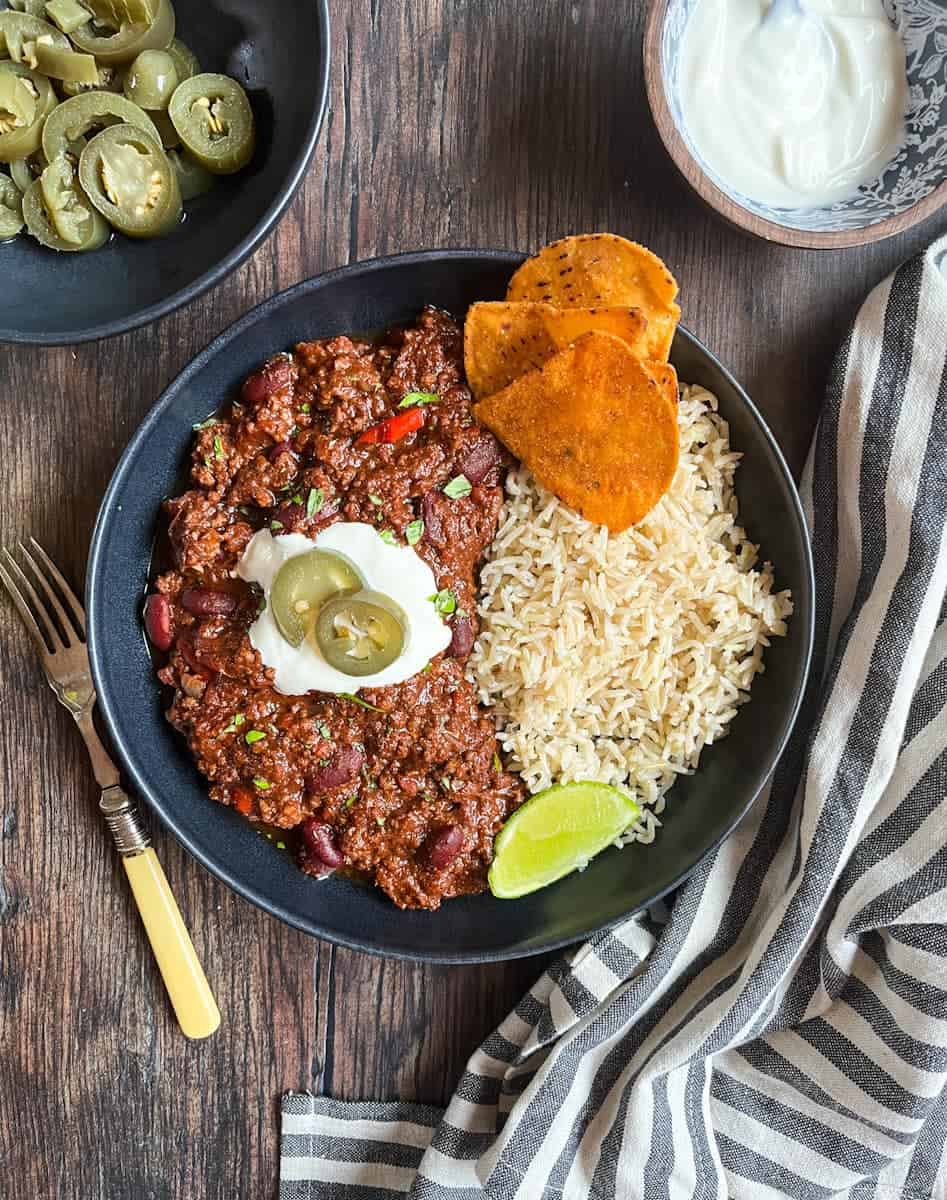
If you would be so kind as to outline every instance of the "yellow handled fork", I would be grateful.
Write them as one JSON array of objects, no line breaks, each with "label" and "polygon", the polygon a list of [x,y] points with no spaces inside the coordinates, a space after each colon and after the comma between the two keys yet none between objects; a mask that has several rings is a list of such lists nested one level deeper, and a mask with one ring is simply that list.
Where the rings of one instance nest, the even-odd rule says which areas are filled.
[{"label": "yellow handled fork", "polygon": [[97,782],[102,789],[100,806],[122,860],[131,888],[180,1027],[189,1039],[209,1037],[220,1025],[219,1011],[164,873],[142,821],[136,802],[120,787],[119,772],[100,740],[91,717],[96,702],[85,640],[85,614],[73,591],[40,545],[30,537],[30,548],[18,543],[26,570],[3,548],[0,577],[37,646],[48,683],[59,701],[72,715],[85,741]]}]

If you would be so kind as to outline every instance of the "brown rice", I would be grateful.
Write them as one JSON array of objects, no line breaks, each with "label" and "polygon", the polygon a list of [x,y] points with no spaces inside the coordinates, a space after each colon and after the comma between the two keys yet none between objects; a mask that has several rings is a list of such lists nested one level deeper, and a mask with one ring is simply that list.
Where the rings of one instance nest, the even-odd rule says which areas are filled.
[{"label": "brown rice", "polygon": [[728,424],[718,415],[716,397],[697,386],[685,388],[680,403],[681,461],[670,491],[642,523],[617,536],[583,519],[543,488],[523,466],[510,474],[502,522],[482,574],[482,630],[470,667],[484,702],[496,709],[501,744],[532,793],[558,782],[593,779],[626,788],[644,806],[642,818],[623,840],[653,841],[667,790],[678,776],[695,770],[702,748],[723,737],[739,706],[747,701],[754,676],[763,670],[763,652],[772,636],[784,636],[792,605],[789,592],[774,593],[771,564],[757,565],[757,550],[740,527],[732,480],[741,456],[730,449]]}]

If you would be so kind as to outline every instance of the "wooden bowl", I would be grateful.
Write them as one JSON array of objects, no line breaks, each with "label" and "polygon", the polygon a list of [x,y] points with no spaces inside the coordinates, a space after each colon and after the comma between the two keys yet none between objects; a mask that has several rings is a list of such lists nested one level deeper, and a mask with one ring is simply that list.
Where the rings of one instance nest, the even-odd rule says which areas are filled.
[{"label": "wooden bowl", "polygon": [[645,79],[651,112],[664,145],[682,175],[701,198],[729,224],[765,240],[799,248],[836,249],[880,241],[913,227],[947,204],[947,160],[942,145],[947,127],[947,97],[941,95],[947,36],[947,5],[937,14],[925,0],[891,0],[896,24],[905,42],[911,99],[907,117],[907,143],[878,180],[862,188],[854,198],[826,207],[794,210],[776,209],[749,200],[732,189],[704,165],[689,142],[677,96],[677,76],[680,41],[694,0],[652,0],[646,21],[643,48]]}]

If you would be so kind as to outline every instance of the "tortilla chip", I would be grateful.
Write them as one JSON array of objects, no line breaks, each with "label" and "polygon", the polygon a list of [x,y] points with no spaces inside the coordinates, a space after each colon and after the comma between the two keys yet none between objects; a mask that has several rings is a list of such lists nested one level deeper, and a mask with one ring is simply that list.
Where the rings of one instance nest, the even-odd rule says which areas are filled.
[{"label": "tortilla chip", "polygon": [[531,470],[538,480],[586,519],[606,525],[614,533],[641,521],[668,490],[678,463],[679,445],[676,405],[671,404],[663,387],[623,341],[607,333],[590,332],[548,360],[540,369],[529,372],[475,406],[475,414]]},{"label": "tortilla chip", "polygon": [[556,353],[589,331],[598,330],[614,334],[624,340],[639,357],[648,357],[647,322],[638,310],[624,308],[582,309],[560,310],[547,304],[490,302],[474,304],[469,310],[465,324],[464,342],[466,375],[474,395],[479,398],[493,394],[526,372],[539,367]]},{"label": "tortilla chip", "polygon": [[664,263],[647,248],[614,234],[602,233],[568,237],[552,243],[524,262],[514,274],[508,287],[507,299],[511,301],[529,301],[550,303],[560,308],[609,306],[614,305],[639,307],[650,320],[650,310],[669,312],[674,307],[678,289],[677,282]]}]

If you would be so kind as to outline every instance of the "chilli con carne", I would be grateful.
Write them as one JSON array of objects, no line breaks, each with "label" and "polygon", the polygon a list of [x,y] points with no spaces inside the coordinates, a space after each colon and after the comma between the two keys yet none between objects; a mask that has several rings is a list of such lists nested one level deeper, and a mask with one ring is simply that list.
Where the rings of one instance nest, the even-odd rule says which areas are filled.
[{"label": "chilli con carne", "polygon": [[[341,867],[375,882],[401,907],[437,908],[443,898],[485,890],[494,837],[525,794],[519,778],[502,769],[492,719],[465,678],[465,661],[475,641],[477,574],[482,555],[495,533],[502,503],[503,454],[493,435],[476,423],[463,372],[461,331],[448,315],[428,307],[411,327],[397,329],[377,343],[341,337],[299,345],[293,354],[274,357],[248,379],[229,410],[198,428],[192,458],[190,490],[166,503],[173,568],[160,576],[146,604],[145,621],[152,643],[168,656],[158,676],[175,691],[168,719],[185,737],[214,799],[266,826],[297,830],[299,860],[305,872],[318,877]],[[345,696],[314,692],[292,697],[278,693],[247,633],[260,607],[260,593],[234,577],[237,563],[257,529],[313,535],[337,521],[366,522],[414,549],[431,568],[439,589],[431,601],[451,629],[450,647],[406,683]]]}]

